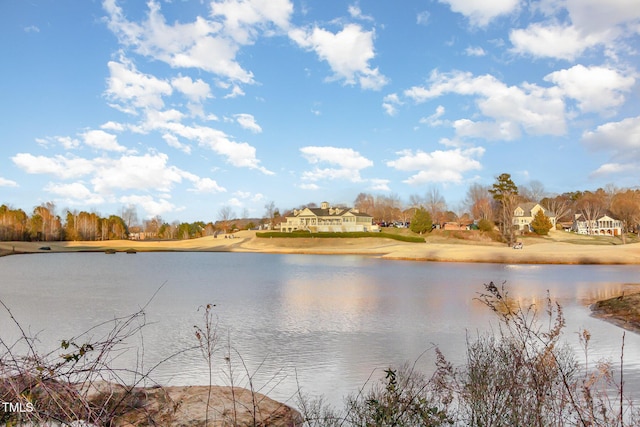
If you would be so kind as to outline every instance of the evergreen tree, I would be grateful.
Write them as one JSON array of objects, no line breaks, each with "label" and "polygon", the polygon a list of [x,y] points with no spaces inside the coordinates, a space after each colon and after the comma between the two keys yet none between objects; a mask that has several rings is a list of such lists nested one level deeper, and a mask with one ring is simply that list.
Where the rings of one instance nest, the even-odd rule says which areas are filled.
[{"label": "evergreen tree", "polygon": [[549,231],[553,226],[550,219],[544,213],[542,209],[540,209],[536,213],[532,222],[531,223],[531,227],[536,234],[541,235],[547,235]]},{"label": "evergreen tree", "polygon": [[495,182],[489,191],[500,206],[500,227],[502,235],[509,245],[513,242],[514,238],[513,223],[513,215],[518,199],[518,188],[512,180],[510,174],[504,173],[497,177]]},{"label": "evergreen tree", "polygon": [[410,226],[410,230],[416,233],[423,234],[423,233],[431,231],[432,227],[432,219],[430,214],[427,210],[422,207],[417,208],[411,220]]}]

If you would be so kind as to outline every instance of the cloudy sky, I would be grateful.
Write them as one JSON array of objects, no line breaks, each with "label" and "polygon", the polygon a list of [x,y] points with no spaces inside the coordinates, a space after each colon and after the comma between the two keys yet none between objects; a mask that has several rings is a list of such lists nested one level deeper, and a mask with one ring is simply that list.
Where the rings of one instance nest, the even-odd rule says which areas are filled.
[{"label": "cloudy sky", "polygon": [[37,204],[53,200],[60,209],[92,210],[108,216],[133,203],[142,217],[160,215],[167,220],[215,220],[222,206],[260,217],[271,200],[282,210],[311,202],[352,203],[359,192],[399,196],[403,201],[437,187],[451,206],[461,201],[470,183],[492,184],[499,173],[508,172],[520,186],[537,179],[552,193],[606,186],[632,187],[640,184],[640,88],[639,81],[640,11],[637,0],[476,0],[336,1],[304,0],[132,1],[10,0],[0,2],[0,39],[3,55],[0,82],[0,202],[29,211]]}]

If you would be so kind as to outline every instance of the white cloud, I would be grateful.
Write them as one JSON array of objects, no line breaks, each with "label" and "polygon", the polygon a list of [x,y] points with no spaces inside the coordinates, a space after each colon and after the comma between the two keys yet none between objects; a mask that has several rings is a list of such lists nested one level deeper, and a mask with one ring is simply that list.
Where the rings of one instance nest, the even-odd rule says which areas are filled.
[{"label": "white cloud", "polygon": [[603,48],[605,53],[615,59],[619,51],[635,50],[636,41],[626,42],[639,33],[638,22],[640,18],[640,9],[636,0],[613,0],[604,2],[600,0],[567,0],[559,2],[545,0],[532,5],[532,11],[540,11],[547,20],[530,24],[526,29],[514,29],[509,36],[514,47],[513,52],[531,55],[535,57],[548,57],[573,61],[590,48]]},{"label": "white cloud", "polygon": [[371,68],[368,62],[375,57],[373,43],[374,31],[366,31],[358,24],[346,24],[343,29],[335,34],[322,28],[304,29],[299,28],[290,31],[289,36],[301,47],[315,52],[321,60],[327,61],[334,73],[333,80],[341,80],[350,85],[358,84],[364,89],[378,90],[387,84],[387,78],[379,72],[378,68]]},{"label": "white cloud", "polygon": [[640,9],[636,0],[609,0],[605,2],[601,0],[566,0],[566,6],[573,24],[582,29],[593,32],[607,31],[614,27],[619,25],[636,21],[640,18]]},{"label": "white cloud", "polygon": [[233,85],[232,88],[231,92],[230,92],[224,96],[224,99],[230,99],[242,96],[246,95],[245,94],[245,93],[241,87],[237,85]]},{"label": "white cloud", "polygon": [[147,133],[153,131],[158,131],[162,132],[164,140],[173,147],[186,151],[190,151],[187,145],[179,141],[177,137],[196,142],[199,146],[209,149],[226,158],[227,162],[237,167],[244,167],[258,170],[267,175],[271,175],[274,173],[260,165],[260,161],[256,157],[256,148],[245,142],[235,142],[223,131],[209,127],[198,125],[188,126],[179,122],[184,115],[175,109],[165,111],[148,111],[146,121],[140,126],[136,130],[142,133]]},{"label": "white cloud", "polygon": [[599,126],[593,131],[587,131],[583,133],[582,138],[585,144],[591,149],[606,150],[612,151],[620,158],[635,158],[640,160],[640,116],[628,118],[621,121],[607,123]]},{"label": "white cloud", "polygon": [[128,205],[141,206],[144,210],[149,218],[162,215],[168,212],[172,212],[178,210],[175,205],[164,198],[156,199],[149,195],[131,195],[127,196],[124,196],[119,199],[119,202]]},{"label": "white cloud", "polygon": [[113,107],[129,114],[137,114],[138,109],[162,109],[164,106],[163,96],[167,96],[172,94],[172,87],[168,82],[138,71],[131,61],[121,57],[121,62],[109,61],[108,64],[110,75],[107,81],[107,89],[104,93]]},{"label": "white cloud", "polygon": [[586,34],[582,32],[574,26],[566,25],[534,23],[525,29],[520,29],[512,30],[509,36],[510,41],[513,45],[513,52],[524,55],[528,54],[537,57],[548,57],[567,60],[572,60],[581,55],[584,51],[597,45],[603,42],[603,35],[598,33],[594,34]]},{"label": "white cloud", "polygon": [[244,167],[258,170],[267,175],[272,175],[273,173],[260,165],[260,161],[256,157],[256,149],[247,143],[232,141],[227,134],[219,130],[202,126],[187,126],[180,123],[172,123],[158,124],[158,127],[188,140],[196,141],[201,146],[210,149],[220,155],[224,156],[231,165],[238,167]]},{"label": "white cloud", "polygon": [[234,115],[238,124],[245,129],[249,130],[254,133],[261,133],[262,129],[255,120],[254,116],[250,114],[243,113]]},{"label": "white cloud", "polygon": [[117,132],[121,132],[125,130],[127,128],[124,124],[112,121],[109,121],[100,126],[100,128],[104,130],[108,130]]},{"label": "white cloud", "polygon": [[19,153],[12,157],[14,164],[29,174],[49,174],[57,176],[64,179],[81,177],[89,174],[93,172],[94,168],[93,162],[86,159],[74,157],[66,157],[61,155],[57,155],[53,157],[37,156],[27,153]]},{"label": "white cloud", "polygon": [[55,140],[62,145],[62,147],[68,150],[76,148],[80,145],[80,141],[76,139],[75,139],[68,136],[61,137],[63,136],[57,136],[53,138]]},{"label": "white cloud", "polygon": [[128,21],[121,7],[117,5],[115,0],[105,0],[102,5],[108,14],[108,26],[117,37],[122,45],[133,48],[137,53],[165,62],[173,67],[195,68],[213,73],[229,80],[244,83],[253,83],[253,74],[242,67],[238,62],[236,56],[241,46],[252,44],[259,33],[270,34],[278,30],[285,31],[289,26],[289,20],[293,10],[293,4],[288,0],[227,0],[220,2],[210,2],[212,20],[198,16],[193,22],[168,25],[160,10],[159,3],[152,0],[148,2],[149,11],[146,20],[140,23]]},{"label": "white cloud", "polygon": [[40,31],[39,27],[35,25],[32,25],[24,27],[24,31],[27,33],[39,33]]},{"label": "white cloud", "polygon": [[227,190],[219,185],[216,181],[210,178],[199,178],[194,181],[194,188],[187,191],[190,191],[200,193],[215,193],[226,192]]},{"label": "white cloud", "polygon": [[467,56],[471,56],[478,57],[485,56],[486,54],[485,50],[481,47],[477,46],[478,47],[475,47],[470,46],[465,49],[465,53]]},{"label": "white cloud", "polygon": [[522,130],[531,135],[561,135],[566,133],[565,107],[561,91],[556,88],[544,88],[533,84],[525,83],[519,86],[508,86],[490,75],[474,76],[470,73],[455,71],[451,73],[440,73],[434,70],[430,77],[430,87],[418,86],[405,90],[404,95],[418,103],[437,98],[450,93],[476,97],[476,104],[480,112],[490,120],[488,124],[477,125],[470,120],[464,119],[454,122],[459,130],[469,137],[482,137],[492,139],[515,139]]},{"label": "white cloud", "polygon": [[400,157],[396,160],[387,162],[387,166],[403,171],[418,172],[403,182],[412,185],[419,185],[436,182],[449,183],[458,183],[462,182],[464,173],[473,170],[477,170],[481,169],[481,165],[477,158],[481,157],[484,153],[484,149],[480,147],[468,148],[470,149],[437,150],[430,153],[419,150],[415,152],[411,150],[404,150],[397,153]]},{"label": "white cloud", "polygon": [[379,191],[386,192],[391,191],[389,184],[390,181],[387,179],[377,179],[375,178],[368,181],[372,184],[367,188],[371,191]]},{"label": "white cloud", "polygon": [[382,107],[388,115],[393,116],[397,114],[397,107],[402,105],[399,96],[395,93],[384,96]]},{"label": "white cloud", "polygon": [[126,148],[118,143],[115,135],[105,132],[101,130],[91,130],[79,135],[83,138],[85,144],[90,147],[100,150],[121,152],[126,151]]},{"label": "white cloud", "polygon": [[0,187],[18,187],[18,186],[17,182],[1,177],[0,178]]},{"label": "white cloud", "polygon": [[373,17],[366,15],[363,14],[361,9],[356,3],[355,5],[351,5],[348,7],[348,11],[351,17],[355,19],[358,19],[366,21],[374,21]]},{"label": "white cloud", "polygon": [[139,190],[154,190],[164,192],[168,192],[175,183],[181,182],[182,178],[181,171],[176,167],[167,165],[168,155],[161,153],[156,154],[134,155],[126,155],[117,159],[99,158],[94,160],[95,171],[91,180],[95,191],[101,194],[108,194],[118,190],[132,189]]},{"label": "white cloud", "polygon": [[418,13],[416,19],[416,23],[420,25],[428,25],[430,18],[430,12],[426,11],[423,11]]},{"label": "white cloud", "polygon": [[597,169],[590,174],[591,177],[598,177],[607,176],[624,173],[633,172],[637,173],[640,168],[640,162],[636,162],[632,163],[628,163],[624,164],[618,163],[606,163],[602,165]]},{"label": "white cloud", "polygon": [[571,68],[557,71],[545,76],[544,80],[555,83],[565,95],[578,101],[578,106],[582,112],[604,112],[621,105],[625,102],[624,92],[630,92],[636,82],[634,76],[626,76],[611,68],[595,66],[587,67],[579,64]]},{"label": "white cloud", "polygon": [[493,0],[489,1],[483,0],[438,0],[442,3],[448,4],[454,12],[460,13],[467,17],[473,25],[482,27],[488,25],[490,21],[499,16],[509,14],[518,8],[521,0]]},{"label": "white cloud", "polygon": [[604,164],[592,173],[594,176],[611,174],[632,171],[637,173],[640,169],[640,116],[627,118],[618,122],[611,122],[599,126],[593,131],[587,131],[583,133],[582,138],[584,144],[590,149],[595,150],[609,152],[611,156],[611,161]]},{"label": "white cloud", "polygon": [[225,0],[220,2],[211,2],[211,12],[213,16],[218,16],[223,17],[224,27],[224,32],[240,44],[244,45],[252,43],[258,33],[258,29],[268,33],[275,30],[286,30],[290,24],[290,19],[293,12],[293,3],[288,0]]},{"label": "white cloud", "polygon": [[227,201],[227,205],[238,208],[243,207],[243,202],[238,199],[238,198],[233,197]]},{"label": "white cloud", "polygon": [[211,87],[201,79],[194,81],[189,76],[180,76],[172,79],[171,81],[171,85],[186,96],[191,102],[200,103],[204,100],[211,97]]},{"label": "white cloud", "polygon": [[433,114],[425,118],[421,118],[419,122],[422,124],[426,124],[432,127],[442,125],[444,122],[440,119],[444,114],[446,110],[444,106],[440,105],[436,109],[436,110]]},{"label": "white cloud", "polygon": [[167,133],[162,135],[162,137],[168,145],[179,150],[185,152],[183,153],[190,154],[191,152],[191,146],[181,143],[178,138],[174,135]]},{"label": "white cloud", "polygon": [[315,191],[320,189],[321,187],[314,183],[305,183],[297,185],[297,187],[304,190]]},{"label": "white cloud", "polygon": [[510,121],[493,122],[487,121],[474,121],[467,119],[461,119],[453,122],[453,126],[456,131],[456,137],[481,137],[490,140],[500,140],[511,141],[521,137],[521,130],[517,123]]},{"label": "white cloud", "polygon": [[358,169],[358,170],[373,166],[373,162],[354,150],[349,148],[342,148],[327,146],[307,146],[300,149],[303,155],[311,164],[315,164],[325,162],[338,165],[345,168]]},{"label": "white cloud", "polygon": [[309,163],[314,165],[326,163],[338,166],[334,168],[321,168],[317,167],[310,171],[303,172],[303,180],[314,181],[340,179],[353,182],[361,182],[360,170],[373,166],[373,162],[354,150],[349,148],[341,148],[326,146],[307,146],[300,149],[303,156]]},{"label": "white cloud", "polygon": [[101,195],[93,193],[82,183],[77,182],[68,184],[60,183],[50,183],[43,189],[48,193],[56,195],[64,198],[65,202],[71,204],[83,205],[87,204],[92,205],[104,203],[105,199]]}]

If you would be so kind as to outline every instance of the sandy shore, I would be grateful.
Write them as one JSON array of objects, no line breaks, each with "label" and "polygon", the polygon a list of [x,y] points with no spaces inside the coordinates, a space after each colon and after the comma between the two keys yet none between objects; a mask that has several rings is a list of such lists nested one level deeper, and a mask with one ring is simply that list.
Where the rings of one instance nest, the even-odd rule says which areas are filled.
[{"label": "sandy shore", "polygon": [[[475,242],[451,240],[442,242],[410,243],[380,238],[338,238],[334,239],[308,238],[257,238],[254,231],[242,231],[235,234],[235,238],[209,237],[189,240],[171,241],[140,241],[118,240],[99,242],[0,242],[0,253],[4,255],[14,253],[35,253],[101,251],[111,250],[124,251],[131,249],[139,252],[150,251],[208,251],[272,253],[319,254],[357,254],[375,256],[387,259],[426,261],[457,262],[507,263],[522,264],[640,264],[640,244],[614,245],[599,245],[570,243],[557,238],[526,241],[523,249],[517,250],[502,244],[490,242]],[[42,249],[48,246],[49,250]]]}]

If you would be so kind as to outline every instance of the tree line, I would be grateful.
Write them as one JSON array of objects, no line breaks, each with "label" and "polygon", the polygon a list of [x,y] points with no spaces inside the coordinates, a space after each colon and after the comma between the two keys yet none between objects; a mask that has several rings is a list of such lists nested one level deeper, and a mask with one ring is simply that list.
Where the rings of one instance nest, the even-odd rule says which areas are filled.
[{"label": "tree line", "polygon": [[624,233],[640,232],[640,189],[618,188],[611,184],[593,191],[589,190],[568,192],[554,195],[548,193],[540,181],[534,180],[518,187],[509,174],[503,173],[497,177],[495,182],[491,185],[472,184],[468,187],[464,201],[454,205],[447,204],[445,198],[436,187],[429,187],[424,195],[412,194],[406,204],[396,195],[373,195],[369,193],[359,193],[354,202],[354,207],[373,216],[375,222],[409,221],[419,208],[425,210],[434,224],[480,222],[489,223],[498,227],[506,240],[512,239],[513,230],[512,223],[514,210],[519,203],[536,202],[556,216],[557,224],[572,222],[575,214],[580,214],[588,221],[595,220],[603,215],[608,214],[622,222]]},{"label": "tree line", "polygon": [[30,215],[23,210],[12,208],[4,204],[0,206],[0,241],[84,241],[134,239],[187,239],[207,236],[226,231],[236,224],[230,219],[221,224],[210,222],[198,221],[190,223],[175,221],[167,223],[159,215],[139,222],[135,206],[124,207],[120,215],[111,215],[104,217],[95,212],[66,210],[62,215],[56,214],[56,205],[52,202],[46,202],[34,208]]},{"label": "tree line", "polygon": [[[623,233],[640,232],[640,189],[620,188],[610,185],[596,190],[575,191],[552,195],[547,192],[540,181],[534,180],[519,186],[514,183],[509,174],[503,172],[492,185],[470,184],[463,201],[453,205],[447,203],[445,198],[437,187],[429,187],[423,195],[412,194],[406,202],[395,194],[379,195],[361,192],[354,201],[354,207],[360,211],[371,215],[376,223],[410,222],[419,208],[427,213],[429,222],[422,218],[425,224],[443,224],[449,222],[482,224],[486,229],[497,227],[506,241],[513,239],[512,221],[514,209],[519,203],[530,202],[538,203],[556,216],[557,223],[571,222],[576,214],[582,215],[588,222],[607,214],[623,222]],[[215,222],[196,221],[191,223],[176,221],[168,223],[159,216],[139,221],[135,206],[124,206],[119,215],[102,216],[95,212],[65,210],[62,215],[57,215],[54,202],[47,202],[35,207],[31,214],[5,205],[0,205],[0,241],[106,240],[134,238],[153,239],[186,239],[214,235],[218,233],[267,225],[273,230],[288,215],[286,210],[282,215],[272,200],[265,205],[264,218],[249,218],[246,209],[239,218],[229,206],[222,207]],[[318,207],[314,202],[300,207]]]}]

